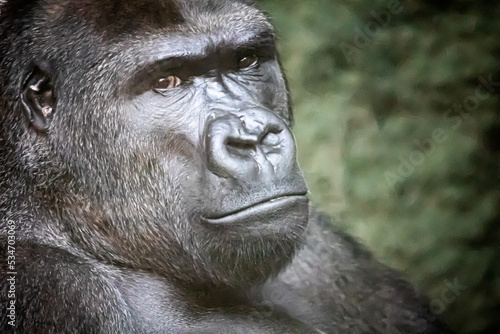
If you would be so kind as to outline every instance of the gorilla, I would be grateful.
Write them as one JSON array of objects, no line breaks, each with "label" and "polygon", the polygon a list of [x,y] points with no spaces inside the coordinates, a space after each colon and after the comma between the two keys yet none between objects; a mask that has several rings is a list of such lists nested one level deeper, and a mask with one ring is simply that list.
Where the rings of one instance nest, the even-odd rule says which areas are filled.
[{"label": "gorilla", "polygon": [[6,0],[0,8],[0,326],[2,333],[440,333],[444,330],[422,300],[398,274],[380,264],[350,238],[337,230],[326,216],[309,206],[305,182],[296,161],[296,151],[291,129],[293,121],[286,84],[277,56],[274,31],[266,16],[249,0],[159,0],[137,1],[95,0]]}]

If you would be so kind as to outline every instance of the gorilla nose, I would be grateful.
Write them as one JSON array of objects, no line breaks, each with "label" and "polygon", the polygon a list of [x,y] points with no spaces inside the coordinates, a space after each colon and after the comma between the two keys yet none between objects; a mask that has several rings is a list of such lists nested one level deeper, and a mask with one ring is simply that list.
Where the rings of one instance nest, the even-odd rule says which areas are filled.
[{"label": "gorilla nose", "polygon": [[208,161],[208,168],[215,174],[221,177],[231,177],[252,182],[258,180],[263,181],[285,177],[291,170],[295,161],[295,144],[290,130],[285,123],[271,112],[263,109],[250,109],[242,111],[227,113],[209,120],[206,127],[205,144]]}]

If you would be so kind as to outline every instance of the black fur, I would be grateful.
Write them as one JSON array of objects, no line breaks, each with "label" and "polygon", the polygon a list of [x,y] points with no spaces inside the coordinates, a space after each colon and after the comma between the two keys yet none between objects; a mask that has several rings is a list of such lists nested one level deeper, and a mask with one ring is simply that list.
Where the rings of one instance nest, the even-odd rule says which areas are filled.
[{"label": "black fur", "polygon": [[[276,57],[272,28],[263,14],[250,1],[204,0],[199,1],[15,0],[0,5],[0,291],[0,328],[3,333],[260,333],[441,333],[438,323],[400,275],[376,262],[350,238],[334,228],[327,218],[306,204],[304,181],[295,161],[294,143],[289,129],[292,119],[285,82]],[[184,83],[180,87],[163,89],[156,80],[175,77]]]}]

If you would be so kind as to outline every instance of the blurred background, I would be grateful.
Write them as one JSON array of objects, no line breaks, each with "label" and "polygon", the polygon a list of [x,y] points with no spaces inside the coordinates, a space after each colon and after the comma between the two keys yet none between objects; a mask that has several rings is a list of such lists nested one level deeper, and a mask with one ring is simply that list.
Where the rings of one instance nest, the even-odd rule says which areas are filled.
[{"label": "blurred background", "polygon": [[260,0],[260,6],[268,12],[276,26],[283,65],[287,73],[296,115],[295,133],[298,141],[300,163],[306,174],[314,203],[337,219],[340,226],[367,246],[379,260],[401,271],[430,301],[430,309],[459,333],[500,333],[500,0],[467,1],[391,0],[384,1],[348,0]]}]

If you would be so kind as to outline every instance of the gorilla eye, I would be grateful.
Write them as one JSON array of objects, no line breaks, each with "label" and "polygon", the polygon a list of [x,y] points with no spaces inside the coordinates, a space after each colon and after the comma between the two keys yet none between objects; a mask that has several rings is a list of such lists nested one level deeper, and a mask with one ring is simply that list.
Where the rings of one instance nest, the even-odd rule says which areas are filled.
[{"label": "gorilla eye", "polygon": [[257,55],[253,54],[253,55],[241,57],[238,61],[238,68],[241,69],[247,68],[255,66],[258,62],[259,58],[258,59]]},{"label": "gorilla eye", "polygon": [[156,81],[153,85],[153,90],[162,91],[169,89],[175,88],[181,85],[182,84],[182,80],[178,77],[176,76],[170,75],[168,76],[160,79]]}]

